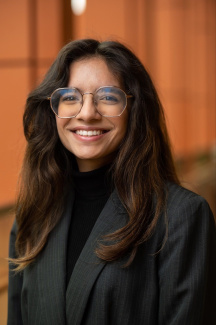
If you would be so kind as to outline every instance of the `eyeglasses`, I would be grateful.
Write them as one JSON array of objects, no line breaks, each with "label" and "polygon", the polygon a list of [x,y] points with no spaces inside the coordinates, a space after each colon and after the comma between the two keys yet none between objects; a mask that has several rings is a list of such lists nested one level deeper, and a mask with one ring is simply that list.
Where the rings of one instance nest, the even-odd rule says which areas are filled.
[{"label": "eyeglasses", "polygon": [[84,95],[91,94],[93,97],[93,102],[96,109],[99,114],[106,117],[116,117],[121,115],[125,109],[127,105],[127,98],[134,97],[131,95],[127,95],[124,91],[117,87],[113,86],[107,86],[98,88],[94,93],[89,92],[81,93],[77,88],[59,88],[54,91],[48,99],[50,100],[50,104],[51,108],[57,117],[62,118],[73,118],[77,116],[81,110],[83,105],[83,99]]}]

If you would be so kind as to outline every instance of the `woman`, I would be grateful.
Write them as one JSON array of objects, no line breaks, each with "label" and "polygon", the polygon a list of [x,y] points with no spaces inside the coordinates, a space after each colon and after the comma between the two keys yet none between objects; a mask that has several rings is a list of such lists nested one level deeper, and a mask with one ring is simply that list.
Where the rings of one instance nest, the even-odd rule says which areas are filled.
[{"label": "woman", "polygon": [[215,324],[214,306],[215,302],[216,247],[215,224],[206,200],[180,186],[174,167],[161,104],[149,75],[134,54],[118,42],[104,42],[88,39],[71,42],[63,48],[41,84],[29,95],[24,116],[24,132],[28,142],[22,170],[20,190],[17,205],[16,221],[11,232],[10,247],[9,305],[8,324],[55,325],[69,324],[78,325],[160,324],[169,325]]}]

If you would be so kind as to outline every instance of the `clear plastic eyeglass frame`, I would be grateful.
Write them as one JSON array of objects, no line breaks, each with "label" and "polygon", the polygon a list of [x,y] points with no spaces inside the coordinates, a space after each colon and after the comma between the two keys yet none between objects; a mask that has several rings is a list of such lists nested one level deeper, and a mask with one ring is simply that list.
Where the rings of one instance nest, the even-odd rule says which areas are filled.
[{"label": "clear plastic eyeglass frame", "polygon": [[[94,93],[90,92],[81,93],[77,88],[73,87],[70,88],[70,87],[59,88],[53,91],[53,93],[46,99],[50,101],[50,106],[55,115],[59,118],[64,119],[69,118],[73,118],[77,116],[80,112],[83,106],[84,100],[83,101],[83,96],[86,95],[91,94],[93,97],[94,99],[95,94],[99,91],[106,88],[113,88],[120,91],[124,96],[125,98],[125,104],[123,105],[121,113],[116,115],[112,115],[102,114],[97,108],[95,104],[95,100],[94,102],[93,100],[95,108],[100,115],[106,117],[116,117],[121,116],[127,106],[127,99],[130,98],[134,97],[133,95],[129,95],[125,93],[122,89],[116,86],[102,86],[104,87],[100,87],[93,92]],[[80,102],[80,108],[78,112],[74,115],[70,116],[59,116],[56,112],[53,106],[52,100],[54,95],[59,91],[61,90],[65,90],[66,92],[67,88],[69,90],[76,90],[82,97],[82,99]]]}]

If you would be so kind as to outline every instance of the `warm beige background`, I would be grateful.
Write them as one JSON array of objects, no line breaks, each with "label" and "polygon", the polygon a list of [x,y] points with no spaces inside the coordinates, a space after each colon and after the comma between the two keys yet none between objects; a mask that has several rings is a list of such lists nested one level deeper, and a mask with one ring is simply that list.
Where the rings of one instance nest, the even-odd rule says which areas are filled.
[{"label": "warm beige background", "polygon": [[87,0],[87,9],[81,16],[74,16],[70,8],[70,0],[0,0],[0,107],[1,111],[0,144],[1,151],[0,168],[0,248],[0,318],[0,324],[4,325],[6,321],[7,264],[3,257],[7,256],[7,245],[9,233],[13,217],[8,210],[14,203],[16,195],[16,184],[25,146],[25,142],[22,134],[22,117],[26,95],[41,79],[62,46],[71,39],[90,37],[101,39],[115,39],[123,42],[133,49],[147,68],[151,75],[156,85],[165,108],[167,120],[179,173],[186,186],[191,188],[205,196],[209,202],[213,210],[216,211],[215,185],[216,173],[215,167],[216,153],[215,64],[216,20],[215,22],[216,4],[215,0],[108,0]]}]

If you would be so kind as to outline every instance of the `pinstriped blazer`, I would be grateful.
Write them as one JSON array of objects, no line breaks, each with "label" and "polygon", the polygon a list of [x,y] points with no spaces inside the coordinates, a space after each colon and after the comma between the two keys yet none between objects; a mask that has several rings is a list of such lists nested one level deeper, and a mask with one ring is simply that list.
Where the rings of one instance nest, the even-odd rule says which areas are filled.
[{"label": "pinstriped blazer", "polygon": [[[168,238],[165,245],[159,253],[155,254],[161,246],[165,233],[165,223],[163,215],[159,220],[155,232],[149,241],[140,246],[134,261],[129,268],[121,268],[126,259],[112,263],[103,262],[96,257],[94,250],[101,235],[109,233],[125,225],[128,217],[115,191],[111,196],[100,215],[86,243],[76,264],[67,288],[65,284],[67,236],[73,203],[73,194],[68,200],[61,220],[52,232],[44,249],[33,264],[25,269],[23,273],[14,275],[11,268],[9,275],[9,284],[8,325],[16,325],[21,324],[28,325],[129,325],[211,325],[216,324],[216,235],[214,219],[207,203],[203,198],[174,184],[169,186],[169,196],[167,209],[168,223]],[[10,243],[10,256],[15,256],[14,244],[16,236],[16,222],[12,229]]]}]

